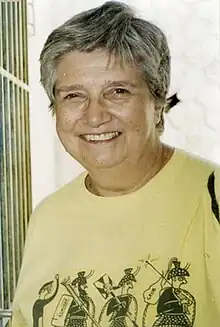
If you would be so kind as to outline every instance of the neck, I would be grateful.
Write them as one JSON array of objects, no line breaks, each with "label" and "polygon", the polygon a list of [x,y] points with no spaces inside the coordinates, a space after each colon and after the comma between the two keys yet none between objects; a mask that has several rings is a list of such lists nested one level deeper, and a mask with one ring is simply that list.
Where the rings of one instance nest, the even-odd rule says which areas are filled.
[{"label": "neck", "polygon": [[133,163],[127,162],[122,164],[116,168],[94,171],[90,172],[86,180],[86,185],[88,190],[92,193],[99,196],[108,197],[118,196],[127,194],[135,191],[143,186],[151,180],[165,165],[169,160],[173,153],[174,150],[163,144],[161,142],[156,148],[146,151],[145,154]]}]

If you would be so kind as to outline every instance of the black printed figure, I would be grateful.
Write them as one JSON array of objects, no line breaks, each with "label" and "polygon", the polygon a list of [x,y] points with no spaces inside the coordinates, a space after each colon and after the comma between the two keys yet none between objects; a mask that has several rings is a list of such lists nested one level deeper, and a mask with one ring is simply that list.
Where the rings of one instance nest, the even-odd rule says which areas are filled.
[{"label": "black printed figure", "polygon": [[64,294],[61,298],[59,303],[56,309],[56,311],[52,320],[52,326],[73,327],[87,327],[89,321],[91,326],[96,325],[97,327],[97,323],[95,320],[95,306],[93,301],[88,295],[86,290],[88,287],[87,283],[87,279],[91,277],[93,273],[92,270],[86,277],[85,271],[78,272],[77,277],[71,281],[69,277],[60,283],[65,287],[69,294]]},{"label": "black printed figure", "polygon": [[[187,280],[190,276],[188,271],[189,265],[182,269],[180,261],[175,258],[170,261],[168,270],[165,276],[161,274],[154,268],[160,275],[161,277],[157,282],[144,292],[144,299],[147,304],[146,308],[146,312],[144,314],[144,320],[143,327],[147,326],[147,310],[150,304],[156,306],[157,315],[152,327],[192,327],[194,324],[196,309],[195,300],[193,296],[187,291],[182,286],[187,284]],[[157,294],[156,290],[158,282],[160,282],[159,297],[156,303],[153,300],[154,297],[152,293]]]},{"label": "black printed figure", "polygon": [[101,326],[118,327],[137,327],[136,321],[138,308],[137,301],[133,295],[129,293],[129,289],[133,289],[134,283],[137,283],[136,276],[140,270],[139,266],[136,271],[132,272],[133,268],[128,268],[124,270],[124,275],[120,281],[119,281],[118,285],[114,286],[112,280],[107,274],[103,276],[97,281],[94,284],[102,296],[106,299],[111,298],[107,301],[102,310],[99,318],[99,322]]},{"label": "black printed figure", "polygon": [[89,275],[85,277],[85,271],[83,271],[78,273],[78,277],[73,280],[71,284],[75,287],[79,288],[78,289],[79,298],[83,301],[87,309],[88,311],[89,309],[89,298],[87,293],[86,290],[88,286],[87,283],[87,278],[91,277]]},{"label": "black printed figure", "polygon": [[52,301],[55,297],[58,291],[59,287],[59,277],[58,273],[55,277],[55,287],[54,291],[53,288],[54,281],[51,281],[46,283],[40,288],[39,292],[39,296],[37,300],[35,302],[33,306],[32,312],[33,322],[33,327],[42,327],[43,325],[43,321],[44,307]]}]

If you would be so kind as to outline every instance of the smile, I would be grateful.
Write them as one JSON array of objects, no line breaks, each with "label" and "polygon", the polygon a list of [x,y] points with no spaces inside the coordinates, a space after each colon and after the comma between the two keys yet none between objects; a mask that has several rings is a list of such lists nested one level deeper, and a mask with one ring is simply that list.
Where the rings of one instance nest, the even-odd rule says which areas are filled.
[{"label": "smile", "polygon": [[87,134],[80,136],[84,139],[89,142],[99,142],[108,141],[113,139],[119,136],[121,134],[118,132],[108,132],[110,133],[93,134]]}]

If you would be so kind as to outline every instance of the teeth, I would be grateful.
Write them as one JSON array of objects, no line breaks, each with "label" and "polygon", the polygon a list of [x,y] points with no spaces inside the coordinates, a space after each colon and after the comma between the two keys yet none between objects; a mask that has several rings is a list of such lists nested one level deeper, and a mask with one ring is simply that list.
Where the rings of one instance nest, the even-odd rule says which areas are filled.
[{"label": "teeth", "polygon": [[91,134],[83,135],[83,137],[88,141],[103,141],[112,139],[118,136],[119,134],[119,132],[112,132],[110,133],[95,134]]}]

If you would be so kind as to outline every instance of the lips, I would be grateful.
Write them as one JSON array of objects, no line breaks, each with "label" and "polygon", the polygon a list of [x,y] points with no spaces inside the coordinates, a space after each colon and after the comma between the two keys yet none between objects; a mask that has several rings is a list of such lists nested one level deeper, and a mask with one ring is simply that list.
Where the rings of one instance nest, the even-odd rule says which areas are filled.
[{"label": "lips", "polygon": [[81,135],[82,138],[88,142],[102,142],[111,140],[119,136],[121,134],[118,132],[107,132],[109,133],[93,134],[87,134]]}]

